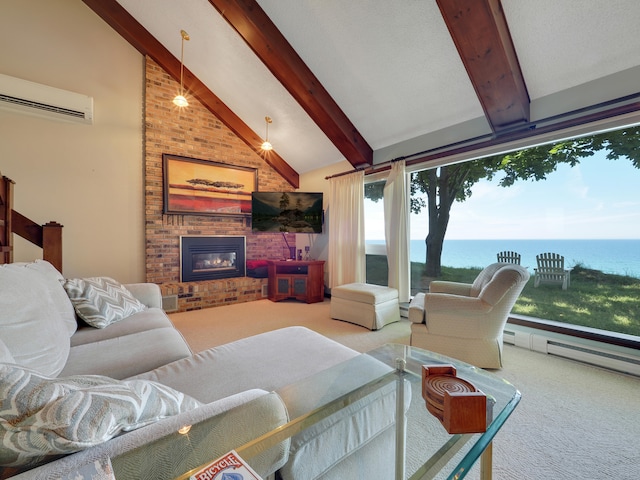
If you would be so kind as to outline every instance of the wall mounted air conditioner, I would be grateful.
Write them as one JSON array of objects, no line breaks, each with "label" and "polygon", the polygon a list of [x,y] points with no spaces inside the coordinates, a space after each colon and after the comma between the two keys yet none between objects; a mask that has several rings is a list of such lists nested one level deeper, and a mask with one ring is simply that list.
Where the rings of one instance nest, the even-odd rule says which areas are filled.
[{"label": "wall mounted air conditioner", "polygon": [[5,75],[0,74],[0,109],[52,119],[89,124],[93,124],[93,98],[85,95],[56,88]]}]

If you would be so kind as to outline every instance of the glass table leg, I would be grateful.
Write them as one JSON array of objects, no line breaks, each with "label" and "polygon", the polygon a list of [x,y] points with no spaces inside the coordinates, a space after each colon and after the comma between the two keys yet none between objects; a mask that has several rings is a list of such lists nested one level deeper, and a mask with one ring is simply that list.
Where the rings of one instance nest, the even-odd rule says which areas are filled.
[{"label": "glass table leg", "polygon": [[405,480],[406,439],[406,421],[404,405],[405,403],[405,384],[404,373],[406,365],[406,359],[397,357],[396,362],[397,377],[396,384],[396,472],[396,480]]},{"label": "glass table leg", "polygon": [[481,455],[481,467],[480,465],[481,473],[480,471],[481,480],[492,480],[492,454],[493,444],[494,443],[490,442],[485,450]]}]

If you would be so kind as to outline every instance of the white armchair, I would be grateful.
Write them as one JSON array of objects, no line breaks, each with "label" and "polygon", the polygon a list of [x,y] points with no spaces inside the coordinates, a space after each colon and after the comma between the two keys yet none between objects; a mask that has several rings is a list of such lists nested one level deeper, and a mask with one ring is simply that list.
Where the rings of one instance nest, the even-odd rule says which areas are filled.
[{"label": "white armchair", "polygon": [[[411,345],[422,348],[461,360],[482,368],[502,368],[503,329],[510,312],[530,276],[528,271],[520,265],[501,263],[494,263],[483,269],[472,284],[438,281],[432,281],[428,293],[416,297],[410,310],[411,328]],[[420,307],[423,307],[424,315],[418,314]]]}]

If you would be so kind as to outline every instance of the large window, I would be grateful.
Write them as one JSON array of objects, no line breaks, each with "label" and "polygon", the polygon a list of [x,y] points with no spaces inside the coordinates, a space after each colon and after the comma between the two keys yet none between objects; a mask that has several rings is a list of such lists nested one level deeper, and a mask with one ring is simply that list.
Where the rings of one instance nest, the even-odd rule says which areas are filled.
[{"label": "large window", "polygon": [[364,202],[365,220],[366,272],[366,279],[367,283],[388,286],[388,269],[385,238],[384,209],[382,194],[386,180],[374,179],[375,180],[366,182],[365,189],[365,198]]},{"label": "large window", "polygon": [[[516,251],[532,277],[513,309],[513,313],[546,320],[640,336],[640,179],[640,127],[624,129],[532,148],[505,156],[489,157],[437,168],[427,176],[425,171],[412,171],[412,206],[411,225],[410,253],[412,294],[425,290],[434,278],[470,283],[482,268],[496,261],[498,251]],[[367,282],[387,285],[387,273],[382,192],[385,179],[376,178],[365,185],[365,213],[367,256]],[[558,285],[544,285],[534,288],[536,256],[548,252],[562,255],[571,274],[571,286],[565,291]],[[436,237],[434,251],[438,249],[437,232],[429,232],[429,201],[434,202],[440,219],[441,251],[436,257],[427,255],[426,236]],[[438,197],[429,200],[425,182],[437,182]],[[445,186],[443,178],[462,178],[462,183]],[[458,198],[448,209],[446,201],[454,195]]]},{"label": "large window", "polygon": [[[489,171],[483,159],[467,162],[467,178],[474,180],[461,187],[463,201],[452,203],[441,252],[441,278],[457,281],[472,281],[481,268],[496,261],[497,253],[504,250],[518,251],[532,278],[512,311],[517,314],[640,336],[640,189],[639,132],[637,128],[600,135],[532,149],[512,159],[507,171],[495,170],[489,178],[481,170]],[[411,216],[412,287],[424,288],[432,278],[425,274],[426,258],[426,237],[429,232],[429,220],[426,206],[427,196],[418,190],[415,197],[426,202],[421,212]],[[542,285],[534,289],[533,278],[537,254],[551,252],[564,256],[566,267],[571,269],[571,285],[566,291],[557,285]],[[576,165],[560,161],[576,151]],[[461,174],[454,164],[447,174]],[[438,207],[444,209],[444,198],[437,197]],[[610,159],[612,153],[621,155],[615,160]],[[436,170],[441,179],[443,172]]]}]

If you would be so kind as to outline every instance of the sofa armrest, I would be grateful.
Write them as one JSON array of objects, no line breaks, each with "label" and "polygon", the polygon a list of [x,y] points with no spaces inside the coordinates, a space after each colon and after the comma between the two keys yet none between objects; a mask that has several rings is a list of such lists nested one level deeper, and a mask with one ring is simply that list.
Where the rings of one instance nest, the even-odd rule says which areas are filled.
[{"label": "sofa armrest", "polygon": [[[190,470],[210,462],[216,458],[288,422],[288,415],[283,402],[277,394],[258,389],[253,389],[221,399],[198,408],[121,435],[103,444],[59,459],[11,478],[38,480],[64,477],[84,466],[106,457],[111,459],[116,478],[134,478],[173,479]],[[289,439],[251,459],[249,463],[259,475],[266,477],[281,467],[288,460]],[[191,425],[189,432],[184,434],[176,433],[184,425]]]},{"label": "sofa armrest", "polygon": [[442,293],[465,296],[470,296],[472,284],[437,280],[435,280],[429,283],[429,293]]},{"label": "sofa armrest", "polygon": [[425,296],[424,308],[427,324],[431,315],[438,314],[453,314],[475,316],[484,315],[492,309],[492,305],[480,298],[455,295],[440,293],[427,293]]},{"label": "sofa armrest", "polygon": [[424,307],[425,299],[425,293],[420,292],[416,294],[411,301],[409,306],[408,313],[408,319],[413,323],[424,323],[425,319]]},{"label": "sofa armrest", "polygon": [[149,283],[136,283],[132,284],[124,284],[125,288],[130,291],[133,296],[148,307],[151,308],[162,308],[162,297],[160,288],[157,284]]}]

